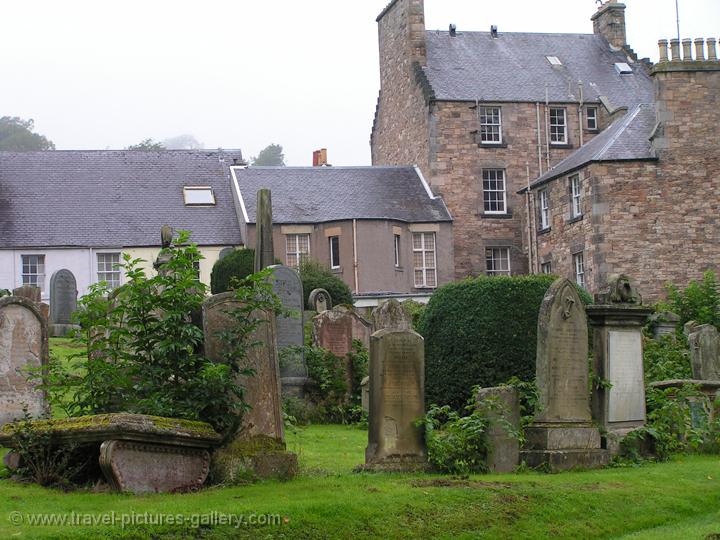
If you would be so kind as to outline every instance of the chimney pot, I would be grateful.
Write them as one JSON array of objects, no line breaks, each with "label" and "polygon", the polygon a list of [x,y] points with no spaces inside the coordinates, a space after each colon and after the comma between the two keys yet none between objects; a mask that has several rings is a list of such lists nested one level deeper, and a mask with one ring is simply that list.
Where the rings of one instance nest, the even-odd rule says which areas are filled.
[{"label": "chimney pot", "polygon": [[695,57],[696,61],[705,61],[704,46],[704,38],[697,38],[694,40],[695,46]]},{"label": "chimney pot", "polygon": [[671,48],[671,61],[681,61],[680,54],[680,42],[678,38],[674,38],[670,40]]},{"label": "chimney pot", "polygon": [[497,25],[491,25],[491,35],[493,38],[497,38],[498,36],[498,29]]},{"label": "chimney pot", "polygon": [[683,54],[683,61],[687,62],[691,62],[693,60],[692,55],[692,41],[689,37],[682,40]]},{"label": "chimney pot", "polygon": [[451,23],[449,26],[449,34],[451,37],[455,37],[456,35],[456,25]]},{"label": "chimney pot", "polygon": [[668,62],[668,42],[665,38],[658,41],[659,53],[659,62]]},{"label": "chimney pot", "polygon": [[714,38],[707,38],[708,57],[708,61],[717,61],[716,43],[716,39]]}]

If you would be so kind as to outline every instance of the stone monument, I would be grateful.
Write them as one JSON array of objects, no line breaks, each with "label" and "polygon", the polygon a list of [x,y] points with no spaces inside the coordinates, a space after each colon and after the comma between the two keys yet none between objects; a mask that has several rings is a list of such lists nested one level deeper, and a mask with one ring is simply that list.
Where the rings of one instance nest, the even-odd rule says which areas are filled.
[{"label": "stone monument", "polygon": [[321,313],[332,308],[332,301],[329,293],[324,289],[314,289],[309,293],[308,303],[310,308],[318,313]]},{"label": "stone monument", "polygon": [[518,432],[520,428],[520,406],[518,390],[510,385],[503,387],[481,388],[477,396],[478,407],[482,409],[490,421],[487,432],[488,444],[488,454],[487,459],[488,471],[496,473],[506,473],[515,471],[519,464],[520,449],[519,447]]},{"label": "stone monument", "polygon": [[709,324],[704,324],[692,327],[688,335],[688,341],[690,348],[693,378],[697,380],[705,380],[720,381],[720,334],[714,326]]},{"label": "stone monument", "polygon": [[373,310],[370,316],[374,331],[385,329],[412,330],[412,317],[398,300],[394,299],[390,299],[382,302]]},{"label": "stone monument", "polygon": [[383,329],[371,335],[370,354],[370,395],[368,445],[366,449],[365,469],[402,471],[421,469],[427,467],[426,452],[423,431],[415,422],[424,417],[424,339],[413,331]]},{"label": "stone monument", "polygon": [[270,189],[260,189],[257,193],[256,216],[256,243],[254,271],[258,272],[265,268],[274,264],[273,229],[273,223],[271,193]]},{"label": "stone monument", "polygon": [[41,290],[39,287],[32,285],[23,285],[23,286],[13,289],[12,296],[25,298],[37,304],[41,303]]},{"label": "stone monument", "polygon": [[48,412],[44,393],[37,388],[37,383],[28,381],[27,368],[42,369],[47,365],[49,352],[47,321],[41,314],[36,303],[24,297],[11,296],[0,298],[0,425],[23,418],[23,407],[27,406],[29,414],[36,417]]},{"label": "stone monument", "polygon": [[626,275],[612,276],[605,290],[595,295],[595,304],[586,307],[586,312],[593,328],[594,374],[602,381],[607,381],[611,386],[594,383],[592,390],[592,416],[605,433],[605,447],[613,454],[619,453],[620,440],[631,431],[645,424],[645,392],[643,358],[642,329],[653,310],[642,305],[642,299]]},{"label": "stone monument", "polygon": [[62,337],[67,335],[69,331],[77,327],[72,321],[72,314],[77,310],[77,284],[74,276],[70,270],[62,269],[53,273],[50,279],[50,296],[49,329],[51,336],[56,337]]},{"label": "stone monument", "polygon": [[659,339],[663,336],[668,335],[674,336],[676,332],[680,319],[678,315],[674,313],[665,311],[651,316],[650,321],[654,322],[653,329],[653,335],[654,339]]},{"label": "stone monument", "polygon": [[520,456],[531,467],[543,467],[552,471],[566,470],[577,467],[590,468],[605,465],[608,461],[608,453],[601,448],[601,439],[599,431],[592,423],[588,386],[588,332],[585,310],[574,285],[568,279],[558,279],[550,287],[544,298],[539,312],[537,338],[536,377],[539,395],[538,411],[532,424],[525,429],[526,445]]}]

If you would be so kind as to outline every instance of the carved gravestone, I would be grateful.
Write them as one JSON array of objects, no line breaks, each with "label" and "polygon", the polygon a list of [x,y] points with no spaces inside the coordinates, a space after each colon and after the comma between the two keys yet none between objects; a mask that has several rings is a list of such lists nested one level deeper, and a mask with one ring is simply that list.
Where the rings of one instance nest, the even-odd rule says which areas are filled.
[{"label": "carved gravestone", "polygon": [[394,299],[390,299],[382,302],[371,312],[371,320],[373,327],[373,331],[377,331],[383,329],[412,330],[412,317],[398,300]]},{"label": "carved gravestone", "polygon": [[693,326],[688,336],[688,340],[690,348],[693,378],[699,380],[705,380],[720,381],[720,334],[714,326],[709,324]]},{"label": "carved gravestone", "polygon": [[74,276],[70,270],[62,269],[53,273],[50,279],[50,332],[52,336],[58,337],[65,336],[74,326],[72,322],[72,314],[77,310],[77,284]]},{"label": "carved gravestone", "polygon": [[284,395],[302,396],[302,389],[307,379],[307,368],[305,364],[302,346],[304,345],[303,321],[303,292],[301,279],[296,271],[284,265],[273,265],[271,281],[274,293],[278,296],[284,309],[292,312],[287,315],[281,315],[277,317],[277,344],[282,360],[280,368],[281,384]]},{"label": "carved gravestone", "polygon": [[26,298],[12,296],[0,298],[0,425],[19,419],[23,416],[23,407],[27,406],[30,415],[38,416],[46,412],[46,402],[44,393],[37,388],[37,383],[28,381],[26,369],[40,369],[48,364],[48,340],[47,321],[42,316],[35,303]]},{"label": "carved gravestone", "polygon": [[517,433],[520,428],[520,406],[518,390],[510,385],[505,387],[480,388],[477,396],[478,408],[485,414],[489,421],[487,432],[488,450],[487,463],[489,471],[499,473],[512,472],[519,466],[519,444]]},{"label": "carved gravestone", "polygon": [[[251,315],[262,322],[250,338],[250,342],[260,344],[249,348],[246,366],[254,371],[254,375],[240,376],[240,384],[245,388],[244,399],[251,409],[242,416],[242,424],[232,443],[213,455],[214,477],[223,481],[230,481],[239,474],[250,474],[254,476],[277,476],[285,478],[293,476],[297,468],[297,455],[285,452],[284,427],[281,408],[279,367],[275,320],[275,316],[264,311],[256,311]],[[205,354],[212,361],[223,362],[226,349],[217,333],[230,330],[235,322],[229,313],[240,306],[233,292],[227,292],[207,298],[202,305]]]},{"label": "carved gravestone", "polygon": [[370,354],[370,395],[368,444],[366,451],[365,468],[376,470],[413,470],[426,467],[426,450],[422,429],[415,423],[425,415],[424,400],[424,339],[414,331],[385,329],[374,333],[371,337]]},{"label": "carved gravestone", "polygon": [[31,285],[23,285],[23,286],[13,289],[12,296],[25,298],[37,304],[41,302],[41,288]]},{"label": "carved gravestone", "polygon": [[320,313],[328,310],[332,308],[332,301],[329,293],[324,289],[314,289],[309,293],[308,302],[310,309]]},{"label": "carved gravestone", "polygon": [[588,363],[588,331],[584,307],[574,285],[568,279],[558,279],[552,285],[544,297],[539,313],[537,337],[536,378],[539,393],[538,408],[534,421],[526,430],[526,447],[520,456],[532,467],[542,466],[551,470],[564,470],[576,467],[589,468],[607,463],[608,453],[600,448],[601,444],[600,433],[592,424],[588,387],[589,372]]},{"label": "carved gravestone", "polygon": [[[596,294],[594,305],[587,306],[586,311],[593,329],[593,369],[598,380],[607,381],[608,385],[594,383],[592,390],[592,404],[593,418],[603,428],[606,448],[613,454],[619,452],[621,440],[632,430],[643,426],[645,421],[645,392],[643,356],[642,329],[653,310],[642,306],[641,296],[635,289],[628,276],[612,276],[604,292]],[[624,291],[624,294],[612,294],[612,291]]]}]

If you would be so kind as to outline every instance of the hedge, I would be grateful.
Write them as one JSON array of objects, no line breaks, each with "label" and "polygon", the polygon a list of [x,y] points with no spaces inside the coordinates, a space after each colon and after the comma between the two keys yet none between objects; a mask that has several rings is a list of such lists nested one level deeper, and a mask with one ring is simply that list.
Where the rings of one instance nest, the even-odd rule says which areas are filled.
[{"label": "hedge", "polygon": [[[511,277],[478,277],[442,286],[432,296],[418,326],[419,333],[425,337],[425,370],[426,400],[428,404],[450,405],[458,411],[467,403],[473,385],[488,387],[503,383],[516,376],[525,381],[534,380],[535,366],[538,312],[546,291],[557,277],[549,275]],[[580,293],[584,303],[591,303],[591,296],[581,288]]]},{"label": "hedge", "polygon": [[300,271],[300,275],[302,282],[306,309],[314,309],[308,303],[309,294],[316,288],[321,288],[326,290],[330,295],[333,306],[344,304],[353,305],[353,300],[351,290],[344,281],[325,267],[316,261],[312,260],[308,260],[301,263]]},{"label": "hedge", "polygon": [[240,279],[252,274],[254,270],[254,260],[255,250],[251,248],[244,248],[235,250],[223,258],[215,262],[211,274],[211,290],[212,294],[218,294],[230,290],[230,283],[232,279],[236,277]]}]

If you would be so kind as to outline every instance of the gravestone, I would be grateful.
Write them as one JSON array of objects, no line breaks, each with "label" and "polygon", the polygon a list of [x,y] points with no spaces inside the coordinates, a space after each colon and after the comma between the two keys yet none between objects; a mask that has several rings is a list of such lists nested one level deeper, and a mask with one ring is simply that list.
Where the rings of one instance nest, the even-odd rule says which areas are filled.
[{"label": "gravestone", "polygon": [[37,304],[41,302],[41,288],[31,285],[23,285],[23,286],[13,289],[12,296],[25,298]]},{"label": "gravestone", "polygon": [[256,242],[254,268],[255,272],[258,272],[265,268],[274,264],[273,229],[273,223],[271,193],[270,189],[260,189],[257,193],[256,216]]},{"label": "gravestone", "polygon": [[23,407],[27,406],[30,415],[36,417],[48,411],[44,393],[37,388],[38,383],[27,381],[27,368],[40,369],[47,365],[49,355],[47,321],[41,314],[36,304],[24,297],[9,296],[0,299],[0,425],[23,418]]},{"label": "gravestone", "polygon": [[489,472],[503,473],[512,472],[518,467],[520,451],[517,433],[520,428],[520,406],[518,390],[510,385],[505,387],[480,388],[477,397],[478,407],[484,412],[489,421],[487,432],[488,448],[487,464]]},{"label": "gravestone", "polygon": [[69,331],[76,327],[72,322],[72,314],[77,310],[77,286],[75,278],[71,271],[64,268],[53,273],[50,279],[50,334],[54,337],[61,337],[67,335]]},{"label": "gravestone", "polygon": [[416,470],[427,467],[426,452],[423,431],[415,422],[424,417],[424,339],[413,331],[383,329],[371,335],[370,354],[370,395],[368,443],[364,468],[372,470]]},{"label": "gravestone", "polygon": [[714,325],[704,324],[693,327],[688,335],[688,339],[691,356],[691,363],[693,378],[699,380],[705,380],[720,381],[720,334]]},{"label": "gravestone", "polygon": [[531,467],[543,467],[553,471],[565,470],[577,467],[588,468],[604,465],[608,460],[608,453],[601,449],[601,440],[599,430],[593,426],[588,393],[588,332],[585,310],[574,285],[568,279],[558,279],[551,286],[543,299],[538,319],[536,369],[536,380],[538,388],[538,411],[532,424],[525,429],[526,445],[520,456]]},{"label": "gravestone", "polygon": [[674,336],[681,317],[674,313],[665,311],[652,316],[650,320],[653,322],[653,335],[654,339],[659,339],[663,336],[668,335]]},{"label": "gravestone", "polygon": [[[291,311],[290,315],[282,315],[277,317],[277,346],[282,358],[280,369],[281,384],[283,395],[301,397],[303,393],[303,388],[307,381],[307,369],[302,348],[304,344],[303,321],[303,303],[304,299],[301,280],[299,274],[293,269],[283,265],[273,265],[271,281],[274,293],[278,296],[284,309]],[[295,349],[286,349],[291,346]]]},{"label": "gravestone", "polygon": [[369,412],[370,392],[369,387],[369,383],[370,377],[365,375],[361,382],[361,407],[364,412]]},{"label": "gravestone", "polygon": [[610,383],[610,387],[594,384],[592,390],[592,409],[594,419],[604,431],[605,447],[613,454],[619,453],[621,440],[632,430],[643,426],[645,421],[645,391],[643,357],[642,330],[653,310],[642,305],[641,295],[636,291],[628,276],[612,276],[605,290],[595,295],[595,304],[586,307],[586,312],[593,328],[593,371],[599,379]]},{"label": "gravestone", "polygon": [[309,293],[308,303],[311,309],[318,313],[326,311],[332,308],[332,301],[329,293],[324,289],[314,289]]},{"label": "gravestone", "polygon": [[370,316],[374,331],[385,329],[412,330],[412,317],[405,309],[399,301],[395,299],[390,299],[382,302],[373,310]]},{"label": "gravestone", "polygon": [[[217,479],[231,481],[239,475],[292,477],[297,469],[297,456],[285,451],[284,427],[281,406],[280,382],[275,317],[270,313],[258,310],[251,315],[262,322],[250,338],[250,342],[258,342],[259,346],[249,347],[246,367],[254,369],[254,375],[240,377],[240,383],[245,389],[244,400],[251,408],[242,416],[242,423],[232,442],[213,456],[213,476]],[[224,362],[225,347],[217,333],[230,330],[235,323],[229,313],[240,306],[232,291],[212,296],[204,301],[202,306],[205,355],[214,362]]]}]

